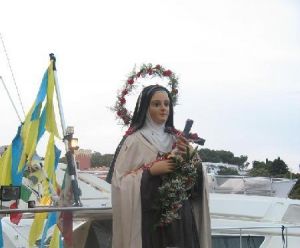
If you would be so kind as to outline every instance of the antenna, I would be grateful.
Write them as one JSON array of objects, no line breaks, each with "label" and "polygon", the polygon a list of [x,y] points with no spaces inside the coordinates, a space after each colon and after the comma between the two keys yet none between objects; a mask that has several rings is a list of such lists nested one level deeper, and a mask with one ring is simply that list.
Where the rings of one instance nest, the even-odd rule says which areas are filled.
[{"label": "antenna", "polygon": [[18,96],[19,101],[23,112],[25,118],[25,113],[23,105],[19,91],[18,87],[17,86],[15,78],[10,62],[7,51],[5,45],[3,38],[0,32],[0,37],[4,51],[4,54],[5,52],[7,62],[10,69],[10,70],[13,80]]},{"label": "antenna", "polygon": [[13,107],[17,115],[20,122],[21,124],[22,122],[22,121],[17,109],[9,92],[3,79],[1,75],[0,77],[0,81],[1,80],[3,85],[10,100],[12,105],[13,105]]}]

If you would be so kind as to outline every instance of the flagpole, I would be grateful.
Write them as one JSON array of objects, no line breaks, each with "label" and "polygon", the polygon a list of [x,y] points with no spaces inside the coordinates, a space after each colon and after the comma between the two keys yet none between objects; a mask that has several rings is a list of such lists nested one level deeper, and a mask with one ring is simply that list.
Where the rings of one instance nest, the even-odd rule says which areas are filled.
[{"label": "flagpole", "polygon": [[[52,53],[48,56],[50,56],[50,60],[53,61],[53,67],[55,82],[55,86],[58,103],[59,110],[61,123],[63,134],[64,137],[66,134],[66,127],[64,115],[63,109],[61,101],[61,97],[58,80],[57,79],[56,63],[56,59],[53,53]],[[65,142],[66,146],[66,150],[69,150],[68,144],[69,143]]]},{"label": "flagpole", "polygon": [[61,123],[63,134],[63,140],[65,145],[67,162],[68,170],[68,174],[70,175],[72,188],[74,197],[74,206],[80,206],[82,205],[80,200],[78,184],[76,176],[76,168],[75,164],[76,164],[73,152],[75,152],[70,149],[70,139],[72,139],[73,133],[68,133],[67,130],[65,122],[64,114],[62,104],[61,97],[58,80],[57,76],[56,65],[56,59],[53,53],[51,53],[50,56],[50,60],[53,61],[53,67],[55,83],[55,86],[57,98],[59,110]]},{"label": "flagpole", "polygon": [[[66,126],[65,121],[60,92],[57,75],[56,64],[56,59],[53,53],[50,54],[50,59],[53,63],[53,67],[55,83],[55,87],[58,105],[60,116],[61,124],[63,135],[63,141],[65,145],[67,164],[67,172],[65,179],[65,190],[60,194],[63,194],[63,199],[62,204],[69,207],[70,204],[68,198],[69,183],[71,180],[71,188],[73,192],[74,201],[72,205],[78,207],[82,206],[80,199],[80,192],[76,176],[76,163],[74,155],[74,149],[70,149],[71,147],[71,141],[73,137],[73,131],[69,132]],[[63,211],[61,215],[63,221],[62,225],[64,240],[64,247],[73,247],[73,215],[72,211]]]}]

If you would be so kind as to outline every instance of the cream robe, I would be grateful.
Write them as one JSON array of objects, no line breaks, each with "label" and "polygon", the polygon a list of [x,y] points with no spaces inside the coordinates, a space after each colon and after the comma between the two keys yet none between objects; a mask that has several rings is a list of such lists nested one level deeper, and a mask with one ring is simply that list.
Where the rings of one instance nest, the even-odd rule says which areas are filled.
[{"label": "cream robe", "polygon": [[[142,227],[141,200],[140,187],[143,170],[140,167],[157,159],[158,150],[153,146],[152,146],[138,131],[127,137],[122,147],[116,160],[111,186],[112,194],[113,224],[113,248],[142,248]],[[211,247],[210,227],[210,222],[208,204],[208,195],[206,187],[207,183],[204,174],[204,185],[202,195],[203,195],[203,199],[192,204],[197,216],[196,217],[196,224],[201,248],[207,248]]]}]

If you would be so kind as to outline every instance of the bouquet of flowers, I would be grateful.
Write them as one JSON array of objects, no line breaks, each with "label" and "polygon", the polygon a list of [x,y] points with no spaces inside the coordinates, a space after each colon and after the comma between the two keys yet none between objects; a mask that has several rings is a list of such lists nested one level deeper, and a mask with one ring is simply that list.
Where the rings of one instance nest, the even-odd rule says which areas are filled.
[{"label": "bouquet of flowers", "polygon": [[161,185],[158,190],[159,192],[158,198],[160,207],[160,217],[159,221],[158,226],[165,226],[169,224],[176,219],[180,219],[179,211],[182,206],[183,202],[188,199],[189,195],[189,190],[193,187],[196,182],[197,178],[197,167],[199,166],[200,160],[198,156],[196,156],[197,152],[197,147],[191,151],[188,147],[186,154],[182,155],[176,154],[176,152],[172,152],[165,155],[165,158],[172,159],[175,164],[175,169],[173,172],[163,176]]}]

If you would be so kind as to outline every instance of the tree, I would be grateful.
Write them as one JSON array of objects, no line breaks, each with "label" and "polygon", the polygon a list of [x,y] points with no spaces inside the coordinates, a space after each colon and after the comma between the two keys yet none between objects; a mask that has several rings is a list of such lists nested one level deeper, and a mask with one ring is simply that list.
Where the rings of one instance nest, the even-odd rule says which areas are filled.
[{"label": "tree", "polygon": [[288,177],[289,173],[289,171],[288,167],[285,162],[278,157],[278,158],[273,161],[268,161],[270,160],[266,159],[266,162],[257,161],[253,161],[253,166],[249,173],[250,176],[256,176],[275,177]]},{"label": "tree", "polygon": [[225,166],[220,166],[220,170],[218,171],[218,175],[239,175],[238,171],[236,169],[224,167]]},{"label": "tree", "polygon": [[298,178],[298,179],[296,183],[291,191],[289,195],[289,198],[294,199],[300,199],[300,175],[299,173],[297,174],[293,174],[293,178]]},{"label": "tree", "polygon": [[91,157],[91,167],[104,166],[109,167],[111,162],[113,158],[113,154],[108,154],[100,155],[102,154],[98,152],[94,152]]},{"label": "tree", "polygon": [[199,150],[199,154],[203,162],[211,162],[216,163],[221,162],[220,158],[219,157],[215,151],[213,150],[212,150],[205,148],[206,149],[201,149]]},{"label": "tree", "polygon": [[289,171],[288,167],[285,162],[278,157],[278,158],[274,160],[271,164],[270,170],[270,174],[273,176],[277,176],[281,177],[284,176],[289,173]]},{"label": "tree", "polygon": [[267,163],[260,161],[253,161],[252,164],[252,169],[250,169],[249,174],[251,176],[258,176],[267,177],[271,176],[270,171],[270,165],[267,160]]},{"label": "tree", "polygon": [[242,155],[239,157],[234,157],[232,163],[233,164],[238,165],[239,167],[243,169],[244,168],[248,166],[249,164],[250,163],[246,163],[248,159],[248,156]]},{"label": "tree", "polygon": [[113,154],[106,154],[102,155],[100,160],[100,164],[105,166],[108,167],[109,167],[111,163],[113,158]]},{"label": "tree", "polygon": [[91,160],[91,167],[96,167],[100,165],[101,163],[100,164],[101,158],[101,153],[97,152],[93,152],[95,153],[92,153]]},{"label": "tree", "polygon": [[220,157],[221,162],[231,164],[233,164],[234,160],[234,154],[232,152],[228,151],[220,150],[221,151],[216,151],[216,154],[217,152],[219,159]]},{"label": "tree", "polygon": [[199,155],[201,158],[203,162],[222,163],[220,162],[225,163],[237,165],[242,169],[246,167],[248,164],[246,163],[248,158],[247,156],[243,155],[239,157],[235,157],[233,153],[229,151],[221,150],[211,150],[206,148],[204,149],[200,149],[199,151]]}]

